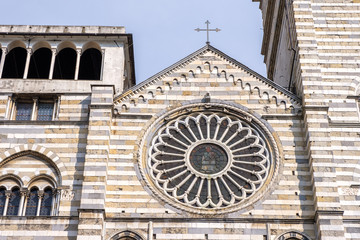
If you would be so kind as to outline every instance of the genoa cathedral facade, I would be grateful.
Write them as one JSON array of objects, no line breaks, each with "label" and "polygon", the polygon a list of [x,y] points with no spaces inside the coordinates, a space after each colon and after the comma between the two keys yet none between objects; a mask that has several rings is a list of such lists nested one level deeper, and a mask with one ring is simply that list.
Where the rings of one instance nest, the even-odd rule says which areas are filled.
[{"label": "genoa cathedral facade", "polygon": [[359,116],[360,82],[358,67],[360,63],[359,46],[360,39],[358,22],[360,5],[355,1],[331,0],[317,1],[257,0],[263,15],[264,36],[261,50],[267,67],[267,77],[262,76],[214,47],[208,44],[150,78],[136,85],[131,34],[122,27],[63,26],[0,26],[0,239],[43,239],[116,240],[227,239],[276,240],[294,239],[321,240],[360,239],[360,121]]}]

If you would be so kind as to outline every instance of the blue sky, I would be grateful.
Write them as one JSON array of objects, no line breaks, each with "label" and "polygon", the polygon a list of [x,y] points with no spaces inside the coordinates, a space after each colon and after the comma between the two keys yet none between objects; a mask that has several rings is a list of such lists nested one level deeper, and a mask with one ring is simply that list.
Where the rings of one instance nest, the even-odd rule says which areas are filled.
[{"label": "blue sky", "polygon": [[0,16],[0,24],[49,25],[88,25],[125,26],[127,33],[132,33],[134,39],[135,67],[137,82],[141,82],[205,45],[207,33],[194,31],[195,28],[206,28],[205,21],[209,19],[211,28],[221,28],[220,32],[210,34],[210,43],[215,47],[261,74],[265,75],[266,71],[263,62],[263,58],[260,54],[262,38],[262,26],[261,13],[257,4],[249,0],[225,0],[221,1],[209,0],[91,0],[63,0],[59,1],[45,0],[10,0],[2,2],[2,12]]}]

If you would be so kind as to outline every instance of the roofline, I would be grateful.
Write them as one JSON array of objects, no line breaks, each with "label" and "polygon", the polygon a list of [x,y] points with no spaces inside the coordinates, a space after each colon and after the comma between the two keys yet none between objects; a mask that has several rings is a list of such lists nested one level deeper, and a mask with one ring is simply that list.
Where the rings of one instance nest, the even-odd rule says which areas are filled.
[{"label": "roofline", "polygon": [[[134,51],[133,44],[133,35],[129,33],[76,33],[66,32],[68,33],[61,32],[57,33],[35,32],[0,32],[0,35],[15,36],[44,36],[65,37],[74,37],[72,36],[81,37],[96,37],[94,36],[103,37],[125,37],[127,41],[126,42],[128,46],[128,51],[130,63],[131,77],[131,85],[133,86],[136,84],[135,69]],[[53,26],[49,26],[52,27],[58,27],[55,25]]]},{"label": "roofline", "polygon": [[299,103],[302,103],[302,100],[298,96],[286,89],[276,83],[272,80],[269,79],[265,77],[253,70],[234,59],[230,57],[224,53],[214,47],[209,45],[209,49],[213,50],[226,59],[227,59],[233,62],[240,67],[259,78],[261,80],[265,82],[275,88],[289,97],[292,98]]},{"label": "roofline", "polygon": [[52,33],[26,32],[0,32],[0,35],[7,35],[12,36],[10,35],[20,36],[18,35],[25,36],[31,35],[38,36],[112,36],[127,37],[132,36],[132,34],[124,33]]},{"label": "roofline", "polygon": [[229,61],[234,63],[234,64],[258,78],[262,81],[281,92],[290,98],[301,104],[302,100],[297,96],[291,92],[279,85],[273,81],[265,77],[246,66],[217,49],[209,44],[208,44],[203,47],[182,59],[161,71],[142,82],[126,90],[118,95],[114,97],[114,102],[124,97],[130,93],[142,88],[145,86],[150,84],[157,79],[171,71],[172,71],[191,60],[195,57],[203,52],[208,51],[208,50],[213,51],[222,57]]},{"label": "roofline", "polygon": [[165,74],[170,71],[189,61],[196,56],[202,52],[208,50],[207,46],[204,46],[204,47],[191,54],[184,58],[180,60],[168,67],[152,76],[136,85],[126,90],[122,93],[118,95],[120,97],[124,92],[133,91],[142,87],[146,85]]}]

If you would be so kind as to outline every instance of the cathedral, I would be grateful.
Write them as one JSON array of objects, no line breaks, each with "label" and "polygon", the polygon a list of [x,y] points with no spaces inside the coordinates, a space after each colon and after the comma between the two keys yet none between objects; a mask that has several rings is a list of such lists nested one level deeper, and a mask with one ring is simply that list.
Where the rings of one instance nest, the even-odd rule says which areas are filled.
[{"label": "cathedral", "polygon": [[177,239],[196,240],[341,240],[360,239],[360,22],[360,2],[356,0],[254,0],[262,12],[264,36],[261,50],[267,69],[267,77],[262,76],[208,43],[199,49],[155,75],[136,85],[132,36],[122,27],[88,26],[0,26],[0,240],[173,240]]}]

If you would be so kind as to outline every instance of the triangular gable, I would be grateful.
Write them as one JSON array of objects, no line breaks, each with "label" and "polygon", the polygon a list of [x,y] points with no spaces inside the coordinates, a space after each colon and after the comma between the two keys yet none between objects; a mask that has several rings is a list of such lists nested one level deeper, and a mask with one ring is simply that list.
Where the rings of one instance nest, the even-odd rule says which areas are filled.
[{"label": "triangular gable", "polygon": [[145,88],[156,83],[158,81],[180,69],[183,68],[197,58],[204,55],[209,52],[213,53],[229,63],[235,66],[253,76],[263,83],[275,90],[281,95],[288,99],[293,105],[301,105],[301,99],[294,94],[287,90],[282,87],[273,81],[263,76],[222,52],[211,45],[207,45],[191,54],[172,65],[156,74],[144,81],[128,89],[114,98],[114,102],[119,104],[122,100],[131,98],[134,95]]}]

